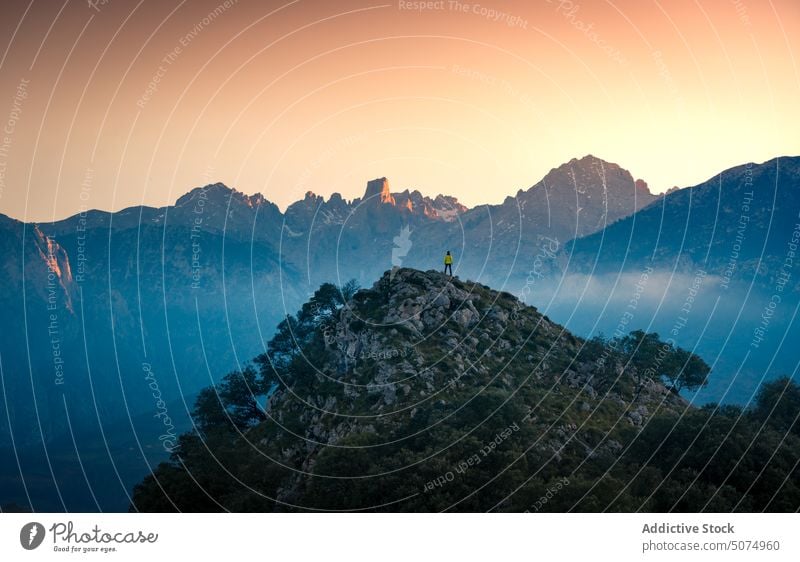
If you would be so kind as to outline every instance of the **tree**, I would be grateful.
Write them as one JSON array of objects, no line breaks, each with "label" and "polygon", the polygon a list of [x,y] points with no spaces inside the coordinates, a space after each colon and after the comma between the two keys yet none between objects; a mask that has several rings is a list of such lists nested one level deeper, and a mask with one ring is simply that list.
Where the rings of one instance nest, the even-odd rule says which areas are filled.
[{"label": "tree", "polygon": [[248,364],[242,371],[235,371],[225,376],[220,389],[220,397],[234,425],[241,428],[248,427],[267,418],[262,408],[258,403],[257,397],[266,395],[267,391],[254,368]]},{"label": "tree", "polygon": [[257,401],[257,397],[266,395],[267,390],[263,380],[259,379],[258,374],[252,366],[248,366],[241,371],[235,371],[228,374],[215,386],[207,387],[202,390],[198,396],[193,414],[196,423],[201,431],[207,431],[212,428],[219,427],[232,427],[241,430],[266,419],[266,415]]},{"label": "tree", "polygon": [[298,320],[302,323],[310,322],[314,325],[318,325],[332,317],[343,303],[341,291],[337,286],[331,283],[324,283],[315,292],[313,296],[303,305],[298,315]]},{"label": "tree", "polygon": [[710,372],[710,368],[702,358],[682,348],[676,347],[665,361],[666,365],[662,377],[668,381],[670,389],[677,394],[683,389],[694,390],[707,384],[707,377]]},{"label": "tree", "polygon": [[289,366],[294,359],[301,355],[301,351],[315,340],[324,341],[327,330],[335,321],[336,313],[358,292],[359,284],[354,280],[350,280],[341,287],[328,283],[323,283],[295,315],[288,315],[279,323],[275,334],[267,345],[267,353],[255,358],[261,369],[262,376],[266,381],[272,378],[271,374],[273,370],[281,377],[286,376]]},{"label": "tree", "polygon": [[627,335],[615,340],[615,349],[622,354],[629,366],[633,368],[639,387],[649,378],[659,379],[665,382],[672,391],[677,394],[684,389],[693,390],[706,385],[710,368],[702,358],[669,342],[662,341],[658,333],[646,333],[641,330],[636,330]]},{"label": "tree", "polygon": [[215,387],[211,386],[202,389],[196,399],[194,408],[192,415],[195,423],[201,432],[205,432],[214,427],[222,427],[229,422],[229,418],[227,414]]},{"label": "tree", "polygon": [[256,362],[262,367],[262,376],[265,376],[268,371],[273,369],[280,373],[284,373],[292,360],[299,352],[301,348],[301,344],[298,340],[299,337],[302,342],[303,334],[300,324],[296,318],[291,315],[287,315],[285,319],[278,324],[275,335],[267,344],[267,352],[257,357]]},{"label": "tree", "polygon": [[784,376],[769,382],[764,383],[759,390],[754,404],[751,409],[751,415],[756,419],[767,424],[782,433],[791,432],[800,435],[800,424],[797,419],[800,414],[800,387],[788,377]]},{"label": "tree", "polygon": [[646,333],[641,330],[635,330],[617,340],[617,349],[624,357],[627,364],[635,374],[638,389],[640,390],[648,374],[653,373],[654,366],[657,370],[659,354],[668,354],[673,352],[672,346],[662,341],[658,333]]},{"label": "tree", "polygon": [[360,284],[354,279],[352,279],[347,282],[341,287],[341,295],[343,300],[343,304],[351,300],[356,293],[360,288]]},{"label": "tree", "polygon": [[228,374],[215,386],[203,389],[196,400],[194,414],[196,422],[203,432],[214,426],[226,426],[244,429],[267,418],[256,398],[265,396],[276,379],[284,382],[290,379],[293,364],[312,343],[319,346],[323,344],[327,327],[333,323],[337,313],[358,290],[358,283],[352,279],[340,288],[330,283],[323,283],[295,315],[288,315],[279,323],[275,334],[267,345],[267,352],[256,357],[254,361],[259,367],[258,371],[252,366]]}]

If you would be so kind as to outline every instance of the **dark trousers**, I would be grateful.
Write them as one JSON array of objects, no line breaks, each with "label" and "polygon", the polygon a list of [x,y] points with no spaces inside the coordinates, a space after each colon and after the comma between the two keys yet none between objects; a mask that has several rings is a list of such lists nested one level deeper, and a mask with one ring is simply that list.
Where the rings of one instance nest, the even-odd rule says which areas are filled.
[{"label": "dark trousers", "polygon": [[452,276],[452,265],[450,264],[445,264],[444,271],[445,274],[447,274],[449,269],[449,271],[451,276]]}]

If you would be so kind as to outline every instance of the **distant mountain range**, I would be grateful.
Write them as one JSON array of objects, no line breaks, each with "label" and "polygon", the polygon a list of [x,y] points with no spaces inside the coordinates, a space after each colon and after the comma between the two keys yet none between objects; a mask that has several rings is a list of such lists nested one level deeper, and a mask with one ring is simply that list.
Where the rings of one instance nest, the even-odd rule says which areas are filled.
[{"label": "distant mountain range", "polygon": [[457,258],[456,270],[463,277],[480,280],[492,286],[501,287],[526,276],[537,264],[543,247],[549,250],[559,250],[570,240],[602,230],[605,226],[629,215],[657,200],[643,180],[634,180],[630,173],[618,166],[590,155],[580,159],[574,159],[552,170],[540,181],[528,189],[507,197],[502,204],[478,206],[458,216],[458,221],[427,224],[411,235],[412,245],[406,265],[419,268],[438,267],[443,248],[453,250]]},{"label": "distant mountain range", "polygon": [[[0,215],[0,248],[4,253],[0,297],[7,318],[0,347],[0,363],[5,398],[0,407],[0,447],[26,447],[31,456],[23,470],[33,474],[49,465],[48,455],[58,447],[65,456],[108,439],[101,428],[111,425],[119,428],[113,437],[126,446],[118,461],[124,465],[134,456],[145,471],[147,458],[166,454],[159,439],[168,426],[150,423],[162,400],[176,429],[189,427],[188,411],[198,390],[262,351],[279,321],[297,309],[322,282],[342,284],[352,278],[367,286],[392,267],[439,268],[446,249],[454,253],[456,274],[521,296],[581,335],[613,331],[644,267],[659,273],[681,272],[687,279],[673,277],[671,310],[682,308],[686,286],[700,265],[708,275],[703,282],[704,305],[713,300],[705,290],[724,281],[728,310],[751,284],[747,321],[760,316],[780,278],[788,277],[784,299],[756,355],[763,356],[740,393],[709,386],[707,399],[741,399],[749,396],[760,369],[770,377],[775,368],[786,370],[792,363],[785,356],[767,370],[769,352],[790,323],[797,276],[786,260],[797,214],[800,158],[788,157],[727,170],[703,184],[657,196],[622,167],[588,155],[554,168],[539,182],[498,204],[466,208],[450,195],[424,196],[418,191],[393,192],[385,178],[368,181],[364,196],[349,202],[336,193],[326,199],[310,192],[283,211],[260,194],[247,195],[218,183],[193,189],[167,208],[135,207],[116,212],[89,211],[52,223],[28,224]],[[731,318],[716,319],[704,330],[696,316],[675,338],[682,345],[724,346]],[[657,299],[652,274],[634,326],[669,330],[674,321],[655,314]],[[1,495],[26,503],[22,482],[15,481],[11,491],[0,490]],[[753,185],[746,226],[738,243],[744,197]],[[129,482],[123,478],[108,490],[108,498],[118,498]],[[54,489],[47,489],[47,509],[63,509]],[[7,455],[0,473],[20,473],[15,459]],[[76,502],[90,496],[75,492]],[[42,477],[52,480],[49,468]]]},{"label": "distant mountain range", "polygon": [[[800,237],[800,158],[775,158],[760,165],[747,164],[731,168],[695,187],[668,193],[659,203],[623,219],[599,232],[574,240],[569,249],[573,270],[585,272],[612,272],[638,269],[647,265],[661,269],[692,272],[698,268],[717,276],[725,286],[734,278],[766,287],[775,287],[790,252],[794,253]],[[786,293],[800,289],[800,278],[794,276],[787,280]]]}]

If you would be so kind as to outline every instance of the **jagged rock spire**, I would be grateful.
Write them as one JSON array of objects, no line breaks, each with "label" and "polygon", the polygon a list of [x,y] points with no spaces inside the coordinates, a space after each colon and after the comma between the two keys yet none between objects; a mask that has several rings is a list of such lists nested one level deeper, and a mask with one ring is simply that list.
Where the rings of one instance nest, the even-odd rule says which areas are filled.
[{"label": "jagged rock spire", "polygon": [[395,199],[391,193],[389,183],[387,178],[383,177],[368,181],[364,197],[364,201],[373,201],[395,205]]}]

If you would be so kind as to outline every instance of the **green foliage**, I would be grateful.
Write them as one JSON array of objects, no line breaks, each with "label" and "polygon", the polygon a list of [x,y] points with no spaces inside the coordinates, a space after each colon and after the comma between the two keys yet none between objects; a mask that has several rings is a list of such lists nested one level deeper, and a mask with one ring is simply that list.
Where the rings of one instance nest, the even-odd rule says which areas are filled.
[{"label": "green foliage", "polygon": [[193,415],[198,428],[202,431],[214,428],[225,427],[233,427],[241,430],[266,419],[263,409],[258,404],[258,397],[266,394],[266,389],[263,381],[252,366],[248,366],[243,370],[229,373],[215,386],[207,387],[201,391],[196,401]]},{"label": "green foliage", "polygon": [[343,304],[351,300],[360,288],[359,283],[354,279],[352,279],[347,282],[340,288],[342,305]]},{"label": "green foliage", "polygon": [[[710,368],[698,357],[659,338],[658,334],[637,331],[616,339],[598,337],[586,342],[537,327],[545,320],[527,308],[517,311],[518,325],[504,329],[520,359],[511,363],[484,336],[459,351],[472,367],[462,371],[439,341],[430,336],[415,343],[413,355],[396,359],[404,379],[393,389],[397,400],[384,402],[384,386],[353,391],[348,385],[366,385],[378,379],[384,364],[373,358],[360,360],[336,380],[318,371],[329,353],[325,332],[345,304],[355,307],[360,318],[379,318],[385,297],[377,291],[323,285],[297,314],[286,318],[254,366],[226,375],[219,384],[201,391],[194,410],[198,431],[181,436],[169,463],[163,463],[134,490],[133,509],[148,511],[275,511],[301,509],[400,511],[526,511],[796,511],[800,506],[800,436],[795,422],[800,408],[800,386],[786,378],[766,383],[749,409],[734,406],[694,408],[660,386],[648,403],[646,379],[665,380],[674,393],[704,384]],[[267,419],[258,401],[278,384],[277,409]],[[478,285],[469,287],[480,311],[492,306],[492,294]],[[570,387],[565,370],[590,379],[598,396],[590,398],[580,382]],[[628,413],[643,404],[651,411],[642,424],[629,422]],[[399,348],[408,342],[409,334],[399,325],[391,343]],[[545,368],[537,375],[530,371],[546,351]],[[379,331],[363,320],[359,330]],[[329,401],[337,403],[331,411],[323,411]],[[425,280],[411,275],[409,285]]]},{"label": "green foliage", "polygon": [[295,315],[289,315],[278,325],[275,336],[268,342],[267,352],[254,359],[259,371],[252,366],[246,366],[243,370],[229,373],[216,385],[201,390],[196,401],[193,415],[198,428],[202,432],[222,428],[242,430],[266,420],[266,415],[257,400],[266,395],[273,384],[302,370],[304,361],[301,356],[304,349],[306,353],[320,352],[313,345],[324,346],[324,330],[331,322],[338,310],[356,294],[359,286],[354,279],[339,288],[329,283],[323,284]]},{"label": "green foliage", "polygon": [[198,428],[202,431],[212,428],[225,426],[230,420],[224,405],[221,400],[217,388],[212,386],[202,389],[196,399],[194,409],[192,414],[194,421]]},{"label": "green foliage", "polygon": [[759,391],[751,411],[752,416],[756,419],[767,424],[772,428],[783,433],[790,432],[800,436],[800,425],[798,418],[800,414],[800,388],[787,377],[782,377],[763,384]]},{"label": "green foliage", "polygon": [[358,284],[354,279],[339,288],[330,283],[324,283],[295,315],[287,315],[285,319],[278,324],[275,335],[267,344],[267,352],[257,357],[255,361],[259,366],[264,380],[285,379],[291,376],[291,366],[301,359],[302,351],[310,346],[316,346],[309,351],[316,351],[325,345],[326,339],[331,337],[330,328],[339,309],[356,296],[358,289]]},{"label": "green foliage", "polygon": [[647,333],[637,330],[623,337],[610,340],[609,344],[625,358],[625,362],[634,372],[639,384],[648,378],[665,381],[669,388],[677,394],[684,389],[693,390],[706,385],[710,368],[702,358],[669,342],[662,341],[657,333]]},{"label": "green foliage", "polygon": [[[800,439],[770,429],[762,430],[757,419],[737,408],[707,408],[690,410],[680,417],[658,417],[648,424],[632,443],[622,460],[628,465],[648,467],[662,475],[664,482],[650,490],[650,506],[656,511],[783,511],[780,505],[792,505],[795,511],[800,505],[800,494],[797,489],[798,482],[797,464],[800,459]],[[800,387],[792,383],[793,391],[800,391]]]},{"label": "green foliage", "polygon": [[[524,418],[499,389],[477,395],[471,405],[454,414],[447,409],[426,408],[406,428],[379,425],[379,432],[354,432],[333,447],[322,448],[310,476],[302,477],[296,503],[317,509],[361,509],[365,506],[391,511],[483,511],[491,508],[512,511],[713,511],[795,511],[800,505],[800,437],[763,426],[755,410],[774,407],[762,401],[752,413],[737,407],[689,409],[682,415],[655,416],[639,431],[616,432],[613,438],[622,441],[620,454],[606,448],[610,438],[607,428],[564,442],[557,450],[551,447],[552,430],[543,433],[537,426],[517,421]],[[308,445],[301,439],[291,438],[270,423],[251,429],[247,439],[213,431],[204,436],[183,436],[172,463],[164,464],[134,490],[135,508],[150,511],[286,510],[286,506],[273,502],[275,492],[299,475],[283,465],[297,463],[280,452]],[[516,422],[519,428],[487,455],[481,453],[503,429]],[[270,431],[272,445],[263,452],[253,447],[262,426]],[[474,456],[481,462],[462,471],[455,469]],[[447,475],[446,485],[431,488],[430,482]],[[789,390],[796,394],[800,388],[792,382]]]}]

